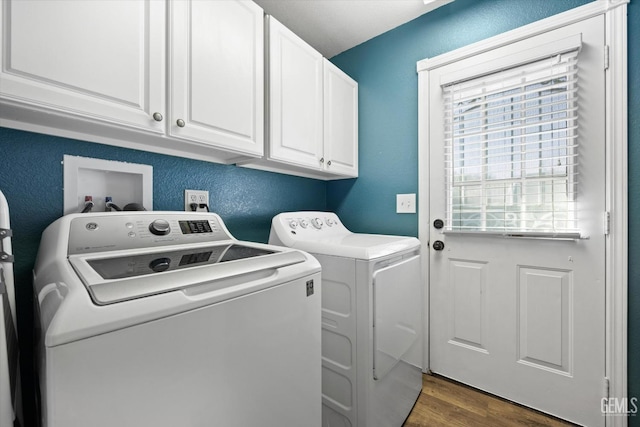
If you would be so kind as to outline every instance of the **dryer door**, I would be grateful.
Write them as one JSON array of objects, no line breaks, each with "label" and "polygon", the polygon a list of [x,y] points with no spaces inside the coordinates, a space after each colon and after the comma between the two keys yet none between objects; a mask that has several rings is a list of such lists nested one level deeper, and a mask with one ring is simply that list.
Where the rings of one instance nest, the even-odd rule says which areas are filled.
[{"label": "dryer door", "polygon": [[421,299],[420,262],[420,257],[417,255],[376,271],[373,275],[373,321],[374,350],[373,361],[373,376],[375,380],[380,380],[401,360],[419,339],[421,328],[421,314],[420,303]]}]

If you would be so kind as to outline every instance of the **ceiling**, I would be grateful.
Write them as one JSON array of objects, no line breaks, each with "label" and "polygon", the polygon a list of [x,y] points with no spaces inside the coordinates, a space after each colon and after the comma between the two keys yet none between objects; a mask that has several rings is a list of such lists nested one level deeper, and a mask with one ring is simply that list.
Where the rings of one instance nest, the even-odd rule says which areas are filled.
[{"label": "ceiling", "polygon": [[274,17],[312,46],[326,57],[330,58],[361,43],[416,18],[454,0],[436,0],[426,5],[423,0],[253,0],[269,14]]}]

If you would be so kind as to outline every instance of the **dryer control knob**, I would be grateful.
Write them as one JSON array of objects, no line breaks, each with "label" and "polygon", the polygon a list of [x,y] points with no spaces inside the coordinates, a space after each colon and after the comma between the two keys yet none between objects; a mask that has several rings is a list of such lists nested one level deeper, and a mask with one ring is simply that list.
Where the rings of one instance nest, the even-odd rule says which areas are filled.
[{"label": "dryer control knob", "polygon": [[169,234],[171,230],[169,222],[165,220],[159,219],[154,221],[149,225],[149,229],[152,234],[161,236]]},{"label": "dryer control knob", "polygon": [[299,224],[301,227],[306,229],[308,227],[309,223],[307,220],[303,219],[302,218],[299,222]]},{"label": "dryer control knob", "polygon": [[327,218],[326,221],[326,225],[330,227],[334,225],[335,223],[336,222],[332,219],[331,218]]},{"label": "dryer control knob", "polygon": [[321,229],[323,225],[323,221],[319,218],[315,218],[311,220],[312,225],[317,229]]},{"label": "dryer control knob", "polygon": [[290,220],[289,223],[290,228],[292,229],[296,229],[298,225],[297,221],[295,220]]}]

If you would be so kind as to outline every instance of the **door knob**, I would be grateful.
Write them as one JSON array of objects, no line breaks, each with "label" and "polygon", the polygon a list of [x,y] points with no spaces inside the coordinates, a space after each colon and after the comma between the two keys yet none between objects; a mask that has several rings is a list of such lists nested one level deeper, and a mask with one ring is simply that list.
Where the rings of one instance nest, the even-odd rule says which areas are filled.
[{"label": "door knob", "polygon": [[441,240],[437,240],[432,244],[432,248],[437,251],[441,251],[443,250],[445,246],[444,242],[440,241]]},{"label": "door knob", "polygon": [[163,117],[161,113],[157,112],[155,112],[152,116],[155,121],[159,122],[163,120]]}]

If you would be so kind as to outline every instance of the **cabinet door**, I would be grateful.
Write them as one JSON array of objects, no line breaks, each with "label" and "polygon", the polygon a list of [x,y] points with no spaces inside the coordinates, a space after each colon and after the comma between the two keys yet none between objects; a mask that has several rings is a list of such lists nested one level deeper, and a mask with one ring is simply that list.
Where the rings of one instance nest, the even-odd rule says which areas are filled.
[{"label": "cabinet door", "polygon": [[269,98],[270,127],[269,158],[315,169],[322,169],[323,155],[323,130],[322,55],[272,17],[269,17]]},{"label": "cabinet door", "polygon": [[356,82],[330,62],[324,59],[324,141],[325,167],[328,172],[348,176],[356,177],[358,173],[358,86]]},{"label": "cabinet door", "polygon": [[153,120],[153,113],[164,115],[165,99],[165,3],[161,1],[112,1],[106,0],[76,1],[72,0],[36,1],[3,0],[0,6],[0,20],[3,28],[0,34],[0,55],[3,59],[0,74],[0,96],[5,100],[68,113],[80,116],[164,133],[164,123]]},{"label": "cabinet door", "polygon": [[170,93],[170,113],[169,133],[173,136],[200,142],[242,153],[262,155],[264,150],[264,55],[263,10],[251,1],[189,1],[171,2]]}]

